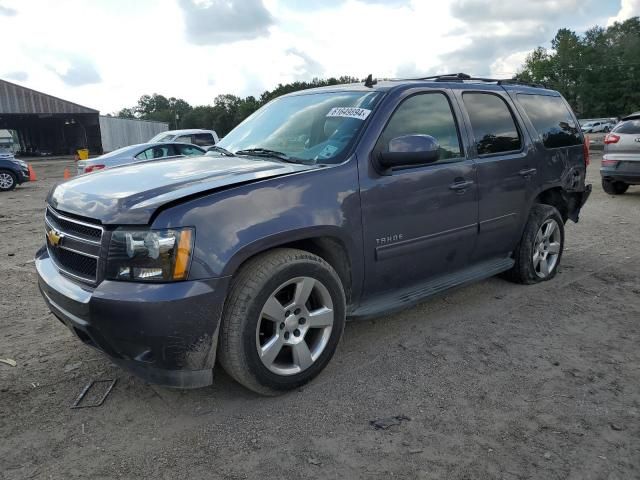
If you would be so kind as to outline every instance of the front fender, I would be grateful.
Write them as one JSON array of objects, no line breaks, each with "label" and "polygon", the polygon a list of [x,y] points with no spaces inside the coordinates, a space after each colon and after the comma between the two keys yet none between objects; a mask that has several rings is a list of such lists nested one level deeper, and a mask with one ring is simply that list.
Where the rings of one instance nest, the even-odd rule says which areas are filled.
[{"label": "front fender", "polygon": [[354,283],[362,276],[362,231],[357,170],[355,160],[351,159],[343,164],[301,172],[254,182],[186,201],[160,212],[153,223],[153,228],[196,227],[196,238],[190,280],[231,276],[245,260],[258,253],[287,243],[318,237],[330,237],[339,240],[346,248],[349,254]]}]

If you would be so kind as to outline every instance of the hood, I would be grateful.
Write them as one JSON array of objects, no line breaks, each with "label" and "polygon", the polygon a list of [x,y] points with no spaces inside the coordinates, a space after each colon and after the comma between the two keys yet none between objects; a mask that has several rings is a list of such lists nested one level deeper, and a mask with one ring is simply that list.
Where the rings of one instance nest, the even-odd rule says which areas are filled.
[{"label": "hood", "polygon": [[188,196],[211,192],[241,183],[245,183],[317,168],[316,166],[289,164],[269,160],[232,157],[220,157],[205,156],[138,163],[80,176],[54,187],[48,196],[48,202],[54,209],[101,221],[104,224],[148,224],[151,217],[156,210],[163,205]]}]

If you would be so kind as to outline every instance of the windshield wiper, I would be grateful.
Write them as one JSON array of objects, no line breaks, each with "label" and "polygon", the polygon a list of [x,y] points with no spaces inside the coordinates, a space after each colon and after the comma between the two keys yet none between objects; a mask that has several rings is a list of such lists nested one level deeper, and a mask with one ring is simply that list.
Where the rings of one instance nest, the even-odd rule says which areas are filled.
[{"label": "windshield wiper", "polygon": [[262,148],[251,148],[249,149],[244,149],[236,151],[234,155],[244,155],[276,158],[283,161],[291,163],[301,163],[301,160],[290,157],[285,153],[273,150]]},{"label": "windshield wiper", "polygon": [[226,156],[235,156],[233,153],[222,147],[220,147],[216,145],[215,145],[208,148],[207,151],[213,151],[221,153]]}]

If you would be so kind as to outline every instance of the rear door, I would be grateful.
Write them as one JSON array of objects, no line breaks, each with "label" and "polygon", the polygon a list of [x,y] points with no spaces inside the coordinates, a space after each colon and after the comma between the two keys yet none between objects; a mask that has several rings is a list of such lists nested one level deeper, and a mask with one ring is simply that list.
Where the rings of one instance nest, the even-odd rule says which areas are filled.
[{"label": "rear door", "polygon": [[[408,90],[384,107],[389,111],[390,118],[377,138],[374,148],[360,160],[360,181],[366,269],[365,292],[369,296],[414,285],[447,272],[453,272],[467,266],[476,241],[478,215],[476,174],[472,160],[466,158],[457,117],[457,107],[448,90],[436,91]],[[389,175],[381,175],[372,166],[372,160],[379,151],[387,149],[390,139],[414,134],[434,136],[440,146],[440,159],[432,164],[413,166],[395,170]]]},{"label": "rear door", "polygon": [[538,169],[534,150],[523,129],[509,97],[502,88],[486,86],[486,90],[457,89],[457,96],[466,113],[466,120],[475,150],[479,195],[479,231],[477,247],[473,255],[474,260],[479,260],[508,255],[518,242],[522,226],[528,214],[528,206],[536,185]]}]

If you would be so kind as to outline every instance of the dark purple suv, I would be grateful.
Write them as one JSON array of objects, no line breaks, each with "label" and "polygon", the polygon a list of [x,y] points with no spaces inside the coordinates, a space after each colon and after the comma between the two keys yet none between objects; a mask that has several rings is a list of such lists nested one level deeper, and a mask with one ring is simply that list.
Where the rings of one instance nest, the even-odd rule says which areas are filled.
[{"label": "dark purple suv", "polygon": [[582,134],[572,110],[557,92],[513,82],[470,78],[460,75],[336,86],[299,92],[273,100],[238,126],[204,156],[131,165],[73,179],[54,188],[49,195],[46,216],[46,244],[35,256],[40,288],[51,311],[85,343],[106,353],[112,360],[150,382],[177,387],[198,387],[210,384],[216,359],[240,384],[266,395],[299,387],[317,375],[334,355],[347,317],[370,317],[407,307],[444,290],[501,273],[523,285],[549,280],[556,274],[563,250],[565,221],[575,221],[592,188],[585,184],[587,158]]}]

